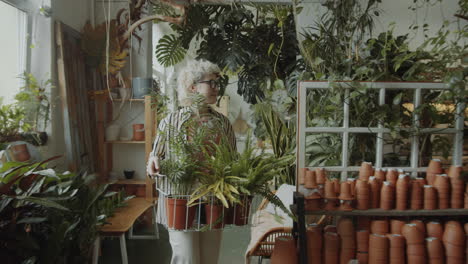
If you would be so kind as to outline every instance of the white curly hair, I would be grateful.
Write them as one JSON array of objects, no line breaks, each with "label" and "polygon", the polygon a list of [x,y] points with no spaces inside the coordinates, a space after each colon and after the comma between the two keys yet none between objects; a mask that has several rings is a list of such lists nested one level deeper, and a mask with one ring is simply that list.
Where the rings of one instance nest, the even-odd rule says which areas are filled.
[{"label": "white curly hair", "polygon": [[177,88],[179,103],[182,106],[190,106],[192,103],[189,97],[190,90],[189,89],[192,85],[201,80],[205,75],[212,74],[220,74],[220,68],[215,64],[211,62],[202,59],[200,60],[190,60],[185,67],[181,69],[178,76],[177,83]]}]

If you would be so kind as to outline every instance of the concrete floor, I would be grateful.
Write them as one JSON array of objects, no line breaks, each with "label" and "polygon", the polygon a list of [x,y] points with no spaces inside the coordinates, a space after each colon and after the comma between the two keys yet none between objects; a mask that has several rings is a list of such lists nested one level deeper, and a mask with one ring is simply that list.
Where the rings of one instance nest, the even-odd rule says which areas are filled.
[{"label": "concrete floor", "polygon": [[[126,240],[127,246],[128,259],[130,264],[169,264],[172,252],[169,242],[167,229],[160,225],[160,240]],[[246,226],[240,227],[235,226],[224,229],[219,263],[226,264],[239,264],[244,263],[244,255],[250,239],[250,227]],[[115,238],[106,238],[102,241],[101,252],[101,256],[98,263],[105,264],[116,264],[121,263],[119,240]],[[135,234],[140,234],[143,232],[141,228],[135,227]],[[251,263],[258,263],[254,259]]]}]

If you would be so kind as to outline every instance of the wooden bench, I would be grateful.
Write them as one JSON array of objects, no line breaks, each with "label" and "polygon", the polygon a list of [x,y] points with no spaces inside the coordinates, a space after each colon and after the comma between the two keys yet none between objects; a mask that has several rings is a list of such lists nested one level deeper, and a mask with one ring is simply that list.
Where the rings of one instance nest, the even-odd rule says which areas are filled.
[{"label": "wooden bench", "polygon": [[100,242],[102,237],[119,237],[122,261],[123,264],[128,264],[128,258],[126,248],[125,233],[129,232],[129,239],[159,239],[159,232],[156,221],[153,221],[154,229],[154,235],[133,235],[133,226],[137,218],[141,216],[146,211],[151,208],[153,213],[153,220],[156,220],[156,198],[152,199],[137,197],[128,200],[126,206],[117,209],[114,215],[106,220],[109,224],[102,226],[99,232],[99,235],[95,242],[94,247],[93,264],[97,264],[98,262],[100,247]]}]

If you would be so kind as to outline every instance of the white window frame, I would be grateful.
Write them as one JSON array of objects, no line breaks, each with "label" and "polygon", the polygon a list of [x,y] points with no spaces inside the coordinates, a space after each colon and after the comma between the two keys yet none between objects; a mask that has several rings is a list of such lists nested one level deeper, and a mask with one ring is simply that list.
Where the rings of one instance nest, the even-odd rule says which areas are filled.
[{"label": "white window frame", "polygon": [[[390,133],[390,129],[385,128],[380,124],[376,127],[349,127],[349,95],[351,86],[351,82],[334,82],[333,85],[338,85],[345,89],[345,93],[343,109],[343,123],[341,127],[306,127],[307,89],[329,89],[332,87],[330,82],[309,81],[302,81],[298,83],[297,96],[298,100],[297,113],[297,146],[296,151],[297,171],[296,176],[301,168],[305,168],[306,133],[342,133],[342,147],[341,166],[327,166],[322,168],[331,171],[341,172],[341,179],[346,180],[349,171],[359,171],[359,166],[348,166],[348,147],[349,133],[363,133],[374,134],[377,136],[376,147],[375,168],[382,168],[383,152],[383,133]],[[446,90],[450,88],[443,83],[425,82],[359,82],[361,85],[371,89],[379,89],[379,104],[383,105],[385,101],[386,89],[407,90],[414,90],[413,103],[415,108],[421,104],[421,90]],[[454,134],[452,165],[462,165],[463,143],[464,113],[465,105],[460,102],[457,106],[455,115],[455,127],[441,130],[440,128],[423,128],[418,132],[428,134]],[[411,172],[414,178],[418,172],[426,171],[426,167],[418,167],[419,133],[411,137],[411,150],[410,167],[394,167],[397,169],[403,169],[404,171]],[[413,123],[418,125],[419,115],[413,114]],[[316,167],[307,167],[313,169]]]}]

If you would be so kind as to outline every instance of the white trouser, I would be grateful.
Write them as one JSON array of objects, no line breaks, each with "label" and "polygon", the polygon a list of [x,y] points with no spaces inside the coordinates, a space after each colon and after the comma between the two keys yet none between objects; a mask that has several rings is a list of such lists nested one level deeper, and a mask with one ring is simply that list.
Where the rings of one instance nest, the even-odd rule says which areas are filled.
[{"label": "white trouser", "polygon": [[202,232],[186,232],[169,230],[169,238],[172,249],[172,255],[171,264],[218,264],[219,253],[221,245],[222,234],[222,230],[214,230]]}]

